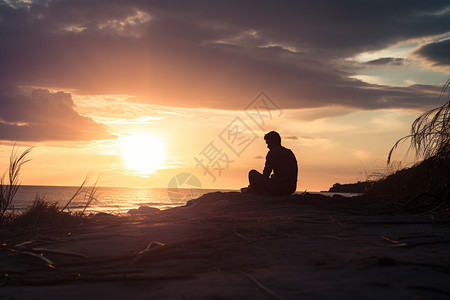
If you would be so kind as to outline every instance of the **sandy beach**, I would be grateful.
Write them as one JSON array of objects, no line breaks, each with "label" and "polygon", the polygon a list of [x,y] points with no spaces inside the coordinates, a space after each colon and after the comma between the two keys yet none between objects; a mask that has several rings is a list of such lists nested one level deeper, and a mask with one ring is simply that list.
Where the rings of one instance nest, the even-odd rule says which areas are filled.
[{"label": "sandy beach", "polygon": [[100,214],[77,226],[66,226],[36,231],[1,231],[0,299],[337,299],[448,299],[450,295],[450,228],[448,220],[432,220],[428,214],[393,213],[357,198],[329,197],[308,194],[283,197],[247,195],[233,192],[223,193],[218,192],[205,195],[181,207],[161,211],[146,206],[122,216]]}]

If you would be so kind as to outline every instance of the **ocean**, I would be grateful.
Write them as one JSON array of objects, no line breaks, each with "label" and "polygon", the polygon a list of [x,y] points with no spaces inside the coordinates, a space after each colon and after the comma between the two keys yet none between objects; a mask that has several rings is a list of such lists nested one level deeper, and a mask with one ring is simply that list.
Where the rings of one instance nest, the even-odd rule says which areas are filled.
[{"label": "ocean", "polygon": [[[229,190],[197,189],[139,188],[105,187],[98,187],[94,198],[86,209],[86,213],[94,213],[101,212],[117,214],[126,213],[131,209],[135,209],[141,206],[149,206],[161,209],[165,209],[177,206],[183,205],[189,200],[197,198],[206,193],[220,191],[231,191]],[[19,189],[13,201],[13,208],[16,212],[20,212],[24,210],[33,202],[37,195],[44,198],[48,202],[53,203],[57,202],[59,207],[64,207],[77,191],[79,187],[55,186],[34,186],[22,185]],[[76,198],[72,200],[68,207],[69,210],[74,211],[83,210],[86,206],[90,192],[89,188],[85,188]]]}]

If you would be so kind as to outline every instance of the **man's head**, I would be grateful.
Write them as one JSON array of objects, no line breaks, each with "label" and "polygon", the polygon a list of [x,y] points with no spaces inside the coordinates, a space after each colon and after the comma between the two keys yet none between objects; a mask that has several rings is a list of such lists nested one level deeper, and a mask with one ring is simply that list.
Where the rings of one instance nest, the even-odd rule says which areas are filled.
[{"label": "man's head", "polygon": [[280,135],[276,132],[274,131],[270,131],[272,132],[267,133],[264,137],[265,140],[268,148],[271,149],[273,148],[281,145],[281,139]]}]

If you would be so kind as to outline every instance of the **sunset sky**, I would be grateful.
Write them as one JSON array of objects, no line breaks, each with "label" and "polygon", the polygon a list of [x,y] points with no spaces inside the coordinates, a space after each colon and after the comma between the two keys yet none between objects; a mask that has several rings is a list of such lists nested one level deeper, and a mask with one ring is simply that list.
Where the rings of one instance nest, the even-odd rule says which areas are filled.
[{"label": "sunset sky", "polygon": [[442,104],[438,94],[450,75],[450,2],[445,1],[190,1],[5,0],[0,2],[0,171],[6,170],[13,143],[17,143],[22,149],[32,145],[31,161],[22,169],[22,183],[37,185],[79,185],[87,174],[100,178],[100,186],[167,187],[170,180],[179,173],[191,173],[197,176],[203,188],[236,189],[247,185],[247,172],[253,168],[262,171],[267,150],[263,137],[266,132],[276,129],[282,137],[282,144],[293,150],[299,163],[299,191],[324,191],[337,182],[346,183],[364,180],[371,174],[385,172],[388,151],[396,140],[407,134],[414,119],[426,110]]}]

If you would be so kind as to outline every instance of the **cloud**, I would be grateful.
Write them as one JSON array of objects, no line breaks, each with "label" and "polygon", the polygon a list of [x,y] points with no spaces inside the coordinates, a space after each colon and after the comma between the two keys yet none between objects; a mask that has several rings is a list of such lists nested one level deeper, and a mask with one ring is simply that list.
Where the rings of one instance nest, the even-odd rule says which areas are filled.
[{"label": "cloud", "polygon": [[439,42],[431,43],[425,45],[418,49],[415,53],[416,54],[422,57],[427,61],[433,66],[440,67],[445,67],[450,70],[450,38]]},{"label": "cloud", "polygon": [[334,117],[346,115],[352,112],[353,110],[340,107],[322,107],[320,108],[304,109],[287,111],[286,114],[289,119],[295,120],[303,122],[308,122],[323,119],[333,118]]},{"label": "cloud", "polygon": [[[334,1],[306,2],[287,2],[282,5],[275,1],[229,1],[225,2],[203,1],[113,1],[99,0],[95,1],[63,0],[59,1],[28,1],[26,5],[0,4],[0,80],[4,83],[75,90],[81,94],[119,94],[136,96],[135,101],[168,106],[231,109],[242,109],[262,90],[268,92],[282,108],[308,108],[335,105],[365,109],[394,108],[422,108],[437,104],[434,92],[369,84],[350,78],[356,73],[345,65],[345,59],[361,52],[372,51],[406,40],[445,33],[450,27],[450,15],[441,13],[448,4],[444,1],[423,2],[397,1],[379,1],[369,4],[360,1],[338,2]],[[401,64],[397,59],[371,63]]]},{"label": "cloud", "polygon": [[315,137],[301,136],[300,139],[300,143],[302,146],[311,147],[331,148],[335,146],[335,143],[328,138],[319,137]]},{"label": "cloud", "polygon": [[385,57],[383,58],[381,58],[374,60],[366,62],[365,65],[374,66],[391,65],[389,66],[400,67],[405,66],[407,62],[407,60],[403,58]]},{"label": "cloud", "polygon": [[297,136],[284,136],[283,139],[292,140],[298,140]]},{"label": "cloud", "polygon": [[17,91],[7,90],[3,89],[0,93],[0,140],[21,141],[87,141],[114,138],[103,125],[96,123],[90,118],[80,115],[76,112],[75,107],[70,94],[61,92],[51,93],[47,90],[36,89],[28,93],[17,93]]}]

